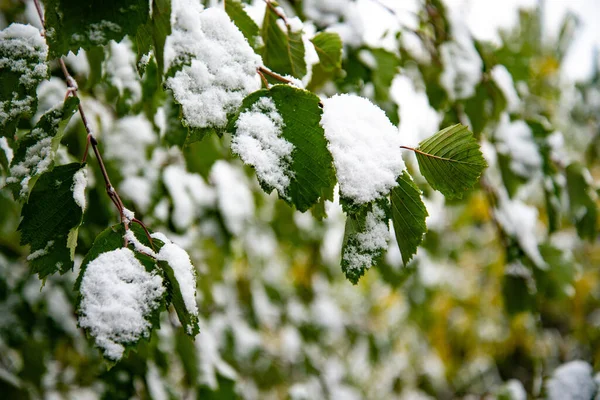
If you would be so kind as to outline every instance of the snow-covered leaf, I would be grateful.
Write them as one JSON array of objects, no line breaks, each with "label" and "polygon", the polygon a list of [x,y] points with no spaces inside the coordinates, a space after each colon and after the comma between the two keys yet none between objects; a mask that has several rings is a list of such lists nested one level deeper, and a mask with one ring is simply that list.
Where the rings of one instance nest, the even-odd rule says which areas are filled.
[{"label": "snow-covered leaf", "polygon": [[[123,247],[125,230],[121,223],[108,228],[98,236],[82,263],[81,270],[74,289],[79,292],[77,308],[79,326],[85,329],[108,361],[117,362],[123,357],[127,350],[134,348],[141,339],[149,339],[152,329],[159,326],[158,315],[164,307],[164,297],[166,292],[162,277],[154,259],[136,250],[139,245],[132,244],[128,247]],[[150,245],[140,227],[132,225],[133,230],[140,243],[145,246]]]},{"label": "snow-covered leaf", "polygon": [[163,271],[168,284],[171,302],[186,333],[193,337],[199,333],[198,316],[198,309],[196,301],[196,270],[192,264],[189,256],[185,250],[173,243],[165,236],[159,233],[154,233],[152,236],[156,245],[160,249],[157,254],[158,265]]},{"label": "snow-covered leaf", "polygon": [[396,180],[405,168],[400,149],[401,141],[397,128],[391,123],[383,111],[367,99],[354,95],[342,94],[323,100],[323,115],[321,121],[328,142],[328,147],[333,157],[341,198],[347,204],[359,206],[371,202],[388,195],[391,189],[397,185]]},{"label": "snow-covered leaf", "polygon": [[566,167],[567,190],[569,197],[569,205],[571,216],[575,223],[578,234],[581,238],[586,238],[592,241],[595,240],[597,233],[597,220],[598,210],[597,197],[590,185],[591,179],[589,172],[584,166],[579,163],[573,163]]},{"label": "snow-covered leaf", "polygon": [[367,205],[356,212],[349,213],[347,217],[342,250],[342,270],[348,279],[355,285],[361,276],[363,276],[367,269],[376,264],[377,260],[386,248],[389,238],[389,204],[387,198],[382,199]]},{"label": "snow-covered leaf", "polygon": [[465,126],[458,124],[443,129],[431,137],[421,142],[416,150],[416,155],[421,172],[431,186],[442,193],[448,198],[462,198],[464,192],[472,188],[487,165],[481,152],[480,147],[473,135]]},{"label": "snow-covered leaf", "polygon": [[64,133],[64,129],[72,116],[76,112],[79,101],[76,97],[68,97],[61,107],[56,107],[44,114],[34,128],[26,135],[18,141],[18,147],[15,152],[10,167],[10,176],[6,180],[6,187],[12,191],[14,198],[22,201],[26,200],[32,187],[39,176],[52,168],[57,149]]},{"label": "snow-covered leaf", "polygon": [[37,107],[36,88],[39,82],[48,76],[48,69],[46,61],[48,51],[46,43],[39,30],[33,26],[14,23],[0,32],[0,137],[13,135],[19,119],[25,117],[32,117]]},{"label": "snow-covered leaf", "polygon": [[251,165],[256,171],[258,179],[265,191],[270,192],[275,188],[278,192],[280,197],[301,211],[305,211],[318,202],[319,198],[331,198],[335,181],[331,155],[328,150],[323,130],[319,124],[322,112],[318,97],[311,93],[288,85],[276,85],[267,90],[261,90],[252,94],[245,99],[239,113],[231,122],[230,129],[234,133],[232,141],[232,150],[247,164]]},{"label": "snow-covered leaf", "polygon": [[260,32],[259,28],[252,18],[249,17],[244,8],[243,3],[239,0],[225,0],[224,3],[225,10],[231,19],[240,30],[249,43],[255,50],[259,50],[262,45],[262,39],[260,36]]},{"label": "snow-covered leaf", "polygon": [[279,14],[283,12],[279,7],[275,13],[275,4],[271,2],[266,9],[261,32],[264,44],[262,56],[266,66],[280,74],[293,76],[300,79],[306,75],[307,69],[305,58],[305,49],[302,37],[302,29],[285,23]]},{"label": "snow-covered leaf", "polygon": [[111,40],[118,42],[126,35],[134,37],[140,27],[147,23],[150,15],[149,0],[91,0],[87,1],[69,0],[47,0],[45,14],[46,26],[46,36],[50,49],[51,58],[55,58],[65,55],[70,51],[77,53],[80,48],[87,50],[93,47],[106,45]]},{"label": "snow-covered leaf", "polygon": [[244,97],[260,88],[260,79],[256,70],[262,63],[260,56],[256,55],[242,34],[222,9],[210,8],[203,11],[200,3],[189,0],[177,0],[172,2],[172,32],[165,43],[165,63],[168,69],[166,87],[171,90],[176,101],[181,105],[184,123],[190,130],[188,143],[200,140],[210,133],[222,133],[227,124],[229,117],[236,112]]},{"label": "snow-covered leaf", "polygon": [[41,175],[34,186],[28,201],[22,208],[22,220],[18,229],[21,233],[21,245],[30,244],[31,252],[27,259],[30,263],[33,271],[41,280],[58,271],[63,273],[72,268],[77,238],[78,229],[81,223],[85,206],[85,189],[86,185],[85,164],[73,163],[56,167],[52,170]]},{"label": "snow-covered leaf", "polygon": [[311,40],[316,50],[322,67],[325,71],[329,71],[341,68],[342,54],[342,42],[339,34],[332,32],[320,32],[311,39]]},{"label": "snow-covered leaf", "polygon": [[420,190],[412,180],[409,174],[405,171],[398,179],[398,186],[391,190],[391,210],[392,220],[398,244],[404,264],[408,263],[416,252],[419,245],[420,244],[427,229],[426,224],[427,211],[423,203]]}]

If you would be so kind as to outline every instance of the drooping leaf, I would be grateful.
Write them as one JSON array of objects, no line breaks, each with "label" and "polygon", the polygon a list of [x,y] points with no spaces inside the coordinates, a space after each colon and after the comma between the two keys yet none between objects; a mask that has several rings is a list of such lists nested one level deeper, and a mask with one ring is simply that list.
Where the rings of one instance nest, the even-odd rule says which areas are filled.
[{"label": "drooping leaf", "polygon": [[342,270],[345,274],[347,279],[355,285],[363,274],[364,275],[367,269],[376,264],[378,259],[386,248],[389,238],[389,204],[386,197],[381,199],[370,204],[354,213],[349,213],[347,216],[342,251],[342,258],[341,262]]},{"label": "drooping leaf", "polygon": [[19,119],[31,117],[37,108],[36,88],[40,81],[47,78],[49,72],[46,62],[48,50],[44,39],[38,29],[30,25],[13,24],[0,32],[0,137],[13,136]]},{"label": "drooping leaf", "polygon": [[266,66],[280,74],[292,76],[301,79],[306,73],[305,50],[302,38],[302,31],[293,31],[289,25],[285,25],[285,31],[278,25],[278,21],[281,17],[273,10],[274,4],[272,1],[266,9],[261,32],[264,44],[262,55],[263,60]]},{"label": "drooping leaf", "polygon": [[225,10],[231,19],[243,34],[246,39],[249,43],[251,47],[257,51],[260,50],[262,42],[260,35],[259,28],[252,18],[250,18],[244,9],[242,2],[239,0],[225,0],[224,2]]},{"label": "drooping leaf", "polygon": [[21,245],[30,244],[31,250],[28,259],[34,272],[42,279],[58,271],[63,273],[72,268],[75,248],[77,244],[77,233],[83,217],[85,181],[85,164],[73,163],[56,167],[52,170],[41,175],[34,186],[28,201],[22,208],[22,220],[18,228],[21,233]]},{"label": "drooping leaf", "polygon": [[143,74],[143,63],[140,63],[144,55],[147,55],[153,48],[158,69],[161,73],[164,69],[164,47],[167,37],[171,32],[170,18],[171,14],[171,2],[168,0],[152,0],[152,14],[150,20],[145,24],[140,26],[137,32],[135,39],[137,50],[137,64],[140,69],[140,74]]},{"label": "drooping leaf", "polygon": [[[159,327],[159,313],[165,307],[164,298],[166,293],[161,272],[153,258],[136,250],[134,245],[130,243],[128,247],[124,247],[125,230],[123,224],[118,224],[104,230],[95,240],[90,250],[83,260],[80,273],[75,284],[75,289],[78,293],[77,306],[78,324],[94,339],[95,343],[109,362],[117,362],[143,339],[149,339],[152,329]],[[134,224],[129,227],[142,245],[149,246],[150,244],[141,228]]]},{"label": "drooping leaf", "polygon": [[45,12],[46,28],[46,36],[50,49],[50,54],[53,59],[65,55],[70,51],[77,53],[81,47],[86,50],[96,46],[103,46],[111,40],[121,41],[126,34],[134,38],[139,29],[148,23],[150,13],[149,2],[145,0],[90,0],[86,1],[70,0],[47,0]]},{"label": "drooping leaf", "polygon": [[320,198],[331,199],[335,180],[332,157],[327,148],[327,143],[320,123],[322,111],[319,105],[319,98],[312,93],[286,85],[276,85],[267,90],[260,90],[246,97],[238,114],[229,124],[229,130],[233,132],[232,149],[248,164],[254,167],[261,185],[268,193],[277,188],[280,197],[301,211],[305,211],[318,202]]},{"label": "drooping leaf", "polygon": [[311,41],[315,47],[322,67],[326,71],[330,71],[341,68],[342,54],[342,42],[339,34],[332,32],[320,32],[312,38]]},{"label": "drooping leaf", "polygon": [[448,198],[462,198],[464,192],[470,189],[476,183],[487,164],[481,152],[479,145],[467,127],[458,124],[443,129],[431,137],[421,142],[415,152],[421,172],[431,186],[442,193]]},{"label": "drooping leaf", "polygon": [[403,261],[405,265],[411,260],[423,238],[427,229],[425,220],[428,214],[421,198],[421,192],[411,178],[408,172],[404,172],[398,179],[398,185],[391,191],[391,210],[392,220],[396,237]]},{"label": "drooping leaf", "polygon": [[590,185],[589,172],[584,166],[579,163],[573,163],[566,167],[567,189],[569,200],[570,214],[575,223],[576,228],[579,236],[584,239],[595,240],[597,232],[598,205],[596,200],[597,198]]},{"label": "drooping leaf", "polygon": [[12,191],[14,198],[22,201],[26,200],[32,187],[39,176],[52,168],[55,155],[66,126],[72,116],[76,112],[79,102],[77,97],[68,97],[62,106],[53,108],[44,114],[34,128],[25,136],[19,142],[10,166],[10,175],[6,180],[6,187]]}]

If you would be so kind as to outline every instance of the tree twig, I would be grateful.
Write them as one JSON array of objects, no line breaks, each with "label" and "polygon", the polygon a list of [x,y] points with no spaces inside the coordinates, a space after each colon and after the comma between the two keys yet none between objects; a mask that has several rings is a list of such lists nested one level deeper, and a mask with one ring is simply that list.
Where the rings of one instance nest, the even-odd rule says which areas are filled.
[{"label": "tree twig", "polygon": [[262,75],[262,74],[267,75],[272,78],[284,83],[288,84],[292,84],[294,83],[290,80],[274,72],[263,66],[259,66],[257,69],[257,72]]}]

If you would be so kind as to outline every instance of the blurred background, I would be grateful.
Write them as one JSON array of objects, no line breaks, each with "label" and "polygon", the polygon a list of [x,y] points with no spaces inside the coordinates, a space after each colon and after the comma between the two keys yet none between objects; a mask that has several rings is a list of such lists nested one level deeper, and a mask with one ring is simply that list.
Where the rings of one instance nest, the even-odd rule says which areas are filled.
[{"label": "blurred background", "polygon": [[[344,44],[342,71],[324,71],[315,54],[307,53],[309,72],[302,84],[322,97],[342,92],[359,93],[382,107],[410,147],[444,127],[459,122],[468,125],[480,141],[489,166],[478,187],[461,200],[449,201],[426,185],[410,152],[403,155],[423,194],[429,214],[425,239],[413,261],[404,267],[394,238],[377,269],[372,267],[356,287],[346,280],[339,266],[345,219],[338,201],[324,203],[321,208],[303,214],[261,190],[253,173],[231,154],[228,137],[211,137],[181,149],[177,144],[182,128],[169,94],[137,74],[131,39],[67,57],[67,64],[78,81],[83,104],[98,135],[114,183],[126,203],[149,227],[163,232],[188,250],[197,268],[201,332],[194,342],[184,335],[172,310],[163,314],[160,330],[110,370],[76,324],[74,283],[78,270],[42,281],[30,273],[17,231],[20,210],[6,190],[0,191],[0,394],[1,398],[95,399],[139,398],[144,399],[308,399],[595,398],[600,368],[600,243],[598,233],[600,162],[600,1],[594,0],[414,0],[281,0],[286,15],[301,17],[306,41],[321,29],[339,32]],[[93,162],[92,181],[78,248],[79,263],[98,232],[118,221]],[[0,0],[0,30],[16,21],[39,25],[32,2]],[[53,77],[39,86],[39,115],[63,99],[66,89],[58,65],[53,65]],[[73,118],[64,141],[61,164],[80,158],[86,138],[81,121]],[[248,1],[244,9],[260,26],[266,5],[263,0]],[[219,1],[204,1],[206,6],[223,7]]]}]

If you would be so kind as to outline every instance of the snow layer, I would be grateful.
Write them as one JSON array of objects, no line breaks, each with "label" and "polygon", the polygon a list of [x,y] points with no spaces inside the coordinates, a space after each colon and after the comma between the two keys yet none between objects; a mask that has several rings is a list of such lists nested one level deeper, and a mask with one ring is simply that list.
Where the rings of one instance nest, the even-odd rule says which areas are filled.
[{"label": "snow layer", "polygon": [[276,189],[284,197],[293,173],[290,169],[291,157],[294,147],[291,143],[281,137],[284,122],[271,98],[262,97],[247,111],[241,113],[236,123],[236,133],[232,141],[231,147],[233,152],[239,155],[244,162],[254,167],[259,180]]},{"label": "snow layer", "polygon": [[326,137],[329,142],[328,147],[333,157],[341,196],[351,200],[357,204],[367,203],[387,194],[396,184],[396,179],[405,168],[400,149],[401,139],[396,128],[381,109],[366,99],[355,95],[343,94],[323,100],[324,109],[321,121]]},{"label": "snow layer", "polygon": [[[39,30],[33,26],[14,23],[0,32],[0,70],[14,73],[19,75],[19,86],[30,92],[39,82],[48,75],[48,67],[46,61],[48,49],[45,40],[41,35]],[[35,96],[20,96],[18,92],[14,92],[11,99],[0,102],[0,126],[4,126],[8,121],[24,114],[31,114],[35,105]]]},{"label": "snow layer", "polygon": [[87,265],[81,283],[80,292],[82,296],[79,311],[79,325],[89,330],[99,348],[103,350],[105,357],[117,361],[123,356],[126,345],[148,337],[151,329],[151,323],[147,320],[159,306],[164,290],[161,276],[147,272],[144,267],[135,257],[133,252],[125,247],[101,254]]},{"label": "snow layer", "polygon": [[83,167],[75,173],[73,180],[73,184],[72,188],[74,201],[84,212],[86,208],[86,203],[85,190],[87,186],[87,168]]},{"label": "snow layer", "polygon": [[172,32],[165,43],[165,57],[167,69],[184,65],[174,76],[167,79],[166,86],[171,89],[177,102],[182,105],[184,120],[187,125],[193,128],[225,127],[228,115],[235,111],[246,95],[260,88],[260,81],[256,69],[262,62],[260,56],[256,55],[241,33],[222,9],[210,8],[203,11],[198,1],[188,0],[176,0],[172,6]]},{"label": "snow layer", "polygon": [[132,49],[132,44],[130,40],[125,39],[119,43],[112,41],[109,44],[109,49],[110,55],[104,64],[105,71],[109,78],[109,82],[117,88],[120,96],[126,98],[126,103],[130,105],[140,101],[142,96],[142,89],[138,74],[135,66],[136,56]]},{"label": "snow layer", "polygon": [[593,372],[592,368],[587,362],[580,360],[575,360],[562,365],[556,369],[546,385],[548,399],[553,400],[576,399],[592,399],[597,390],[597,386],[592,376]]},{"label": "snow layer", "polygon": [[537,146],[534,141],[532,131],[525,121],[519,120],[512,122],[505,112],[501,117],[497,128],[495,132],[496,146],[499,153],[506,155],[510,157],[510,168],[513,172],[522,177],[530,177],[537,173],[540,169],[542,164],[542,160]]},{"label": "snow layer", "polygon": [[351,270],[355,269],[360,270],[364,268],[370,268],[374,262],[374,255],[387,248],[388,241],[390,237],[389,229],[384,210],[374,203],[372,211],[367,212],[365,227],[365,231],[354,235],[356,245],[354,246],[349,243],[344,252],[343,259],[347,264],[347,268]]},{"label": "snow layer", "polygon": [[492,68],[491,73],[492,77],[494,81],[501,90],[507,102],[507,110],[510,112],[514,112],[518,110],[520,106],[521,102],[519,97],[516,91],[513,80],[511,75],[504,65],[497,65]]}]

